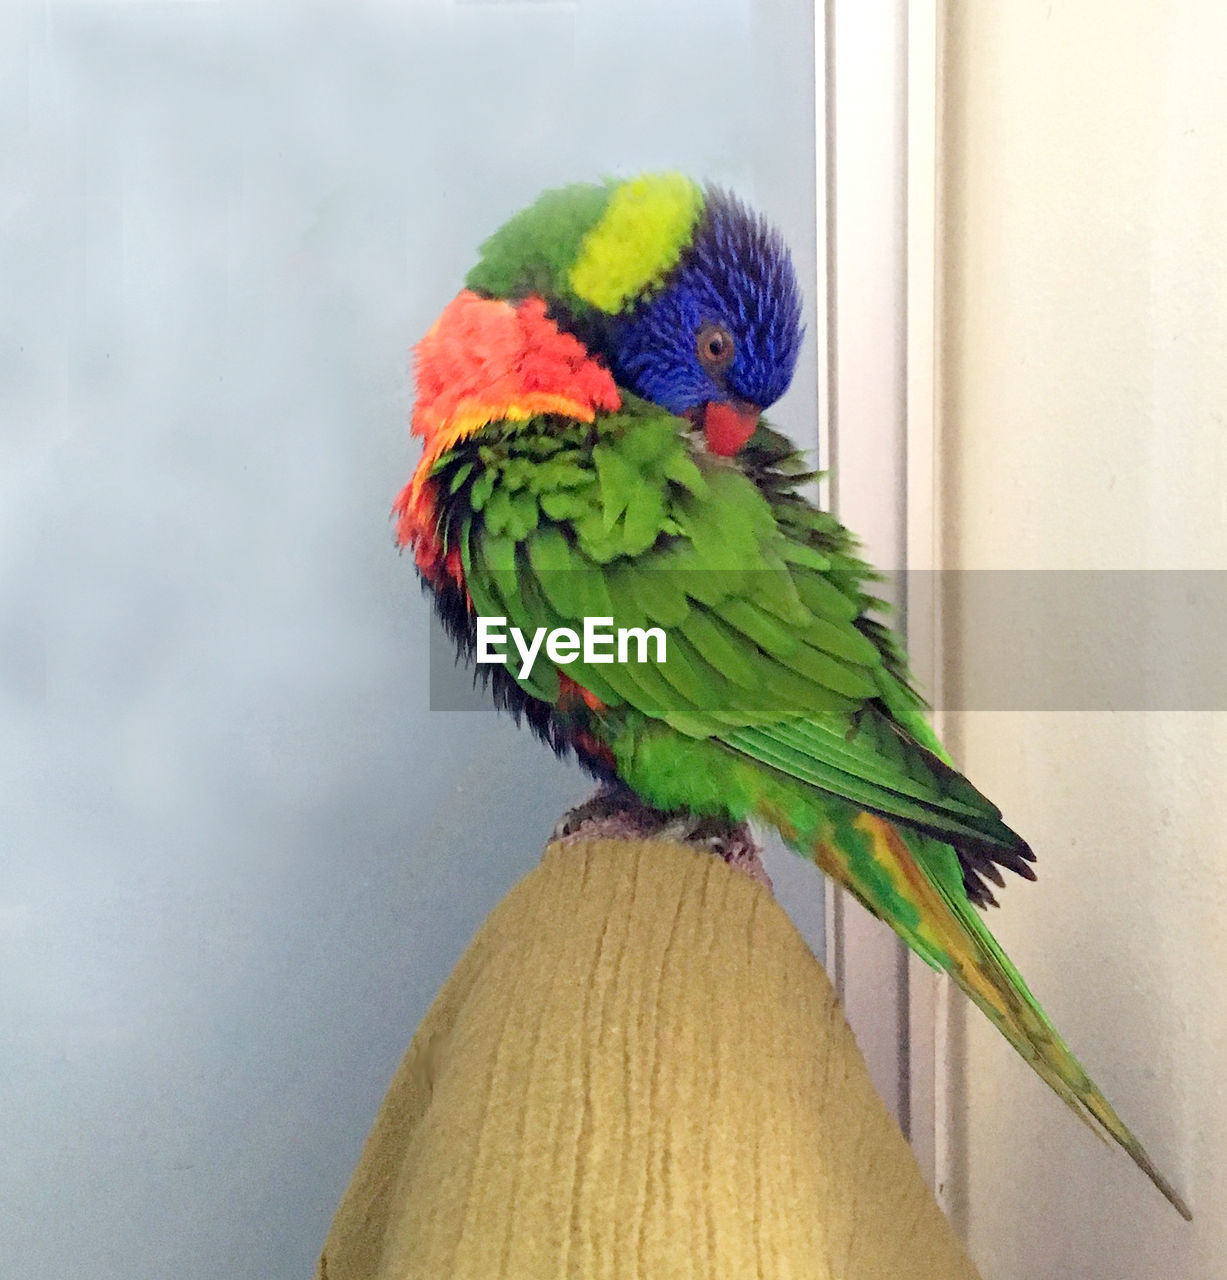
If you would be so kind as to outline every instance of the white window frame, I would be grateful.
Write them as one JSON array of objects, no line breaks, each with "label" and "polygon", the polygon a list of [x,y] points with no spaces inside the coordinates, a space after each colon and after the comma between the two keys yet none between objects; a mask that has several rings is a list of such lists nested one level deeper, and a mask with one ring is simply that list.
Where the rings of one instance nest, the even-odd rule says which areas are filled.
[{"label": "white window frame", "polygon": [[[870,562],[899,574],[938,568],[937,274],[940,0],[825,0],[815,14],[815,62],[817,115],[818,297],[827,301],[819,316],[819,447],[822,464],[836,473],[822,486],[821,497],[862,539]],[[876,1086],[908,1135],[926,1179],[944,1202],[948,1123],[946,1080],[948,985],[842,891],[828,883],[826,919],[827,956],[831,974]],[[918,680],[939,707],[935,593],[926,590],[898,602]]]}]

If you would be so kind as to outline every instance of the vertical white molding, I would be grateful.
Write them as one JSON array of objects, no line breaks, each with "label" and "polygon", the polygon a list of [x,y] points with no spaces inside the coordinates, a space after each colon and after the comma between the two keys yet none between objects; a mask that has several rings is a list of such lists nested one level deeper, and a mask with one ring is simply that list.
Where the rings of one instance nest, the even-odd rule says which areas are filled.
[{"label": "vertical white molding", "polygon": [[[826,123],[822,171],[827,172],[827,296],[831,307],[825,351],[829,362],[827,460],[837,471],[828,497],[843,521],[862,538],[868,559],[893,574],[905,569],[907,535],[906,370],[907,312],[907,0],[828,0],[825,17]],[[907,1130],[911,1098],[908,1076],[908,964],[904,947],[886,927],[834,890],[828,900],[827,936],[838,990],[877,1089]]]},{"label": "vertical white molding", "polygon": [[[940,621],[936,574],[940,567],[939,481],[938,248],[939,220],[940,38],[941,0],[911,0],[908,11],[907,58],[907,260],[906,495],[907,633],[913,672],[935,707],[940,708]],[[925,1178],[942,1201],[946,1184],[945,1029],[950,985],[915,956],[909,958],[908,1001],[909,1137]],[[939,710],[933,715],[940,734]]]},{"label": "vertical white molding", "polygon": [[829,144],[831,121],[831,79],[828,62],[831,50],[829,30],[833,0],[826,0],[815,8],[814,31],[816,190],[816,220],[817,232],[815,296],[817,300],[818,350],[818,460],[824,474],[819,483],[819,502],[827,508],[832,500],[832,477],[833,367],[835,343],[834,296],[831,284],[830,256],[834,245],[832,224],[834,210],[830,195],[833,185],[833,149]]},{"label": "vertical white molding", "polygon": [[[826,107],[816,132],[819,216],[818,294],[828,302],[820,317],[820,457],[838,473],[821,495],[864,540],[869,558],[884,568],[911,574],[912,590],[899,598],[917,679],[940,706],[939,620],[935,572],[940,567],[937,321],[938,241],[939,72],[941,0],[826,0],[815,35],[816,101]],[[875,1083],[909,1135],[923,1172],[940,1199],[944,1193],[948,1120],[945,1098],[948,985],[831,884],[827,889],[828,966]]]},{"label": "vertical white molding", "polygon": [[[836,344],[834,273],[834,150],[831,142],[833,115],[833,77],[831,69],[834,0],[826,0],[815,8],[815,165],[817,225],[816,280],[818,327],[818,460],[823,473],[818,485],[818,501],[824,509],[833,510],[837,501],[834,474],[834,368]],[[828,878],[825,882],[825,960],[829,975],[841,1002],[844,998],[843,901],[837,885]]]}]

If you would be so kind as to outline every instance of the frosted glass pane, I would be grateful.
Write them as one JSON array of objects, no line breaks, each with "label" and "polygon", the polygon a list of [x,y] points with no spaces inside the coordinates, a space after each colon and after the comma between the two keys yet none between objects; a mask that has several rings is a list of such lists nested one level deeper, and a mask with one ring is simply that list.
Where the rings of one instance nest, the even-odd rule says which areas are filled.
[{"label": "frosted glass pane", "polygon": [[[546,184],[669,165],[736,187],[786,229],[804,282],[814,279],[813,29],[809,5],[726,1],[635,5],[596,3],[267,6],[259,4],[8,4],[0,17],[0,277],[4,282],[0,363],[0,1031],[0,1253],[11,1276],[136,1280],[305,1277],[388,1079],[425,1007],[487,911],[535,861],[553,820],[588,784],[495,714],[429,715],[425,673],[428,606],[394,548],[388,510],[417,453],[407,440],[408,349],[458,287],[478,241]],[[815,427],[814,297],[809,297],[809,342],[779,420],[812,443]],[[780,888],[819,934],[821,883],[784,869]]]}]

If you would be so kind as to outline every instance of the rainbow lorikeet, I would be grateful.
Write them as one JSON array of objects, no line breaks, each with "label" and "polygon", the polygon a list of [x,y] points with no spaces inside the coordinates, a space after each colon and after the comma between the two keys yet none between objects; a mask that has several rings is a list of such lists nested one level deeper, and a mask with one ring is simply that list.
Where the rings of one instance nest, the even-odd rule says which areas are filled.
[{"label": "rainbow lorikeet", "polygon": [[487,240],[465,286],[416,348],[418,395],[411,422],[425,452],[396,505],[399,542],[410,547],[445,625],[466,658],[476,656],[479,618],[501,618],[524,634],[582,626],[585,618],[667,635],[666,661],[613,661],[609,650],[485,666],[496,698],[560,753],[572,752],[600,780],[619,783],[656,810],[708,820],[765,821],[888,924],[929,964],[949,973],[1044,1080],[1085,1120],[1117,1140],[1182,1215],[1187,1209],[1064,1043],[978,914],[1007,869],[1032,879],[1032,852],[991,803],[954,768],[927,721],[899,640],[873,616],[872,571],[858,559],[855,538],[799,491],[811,477],[797,451],[760,416],[789,387],[802,338],[799,285],[782,238],[735,198],[672,173],[549,190]]}]

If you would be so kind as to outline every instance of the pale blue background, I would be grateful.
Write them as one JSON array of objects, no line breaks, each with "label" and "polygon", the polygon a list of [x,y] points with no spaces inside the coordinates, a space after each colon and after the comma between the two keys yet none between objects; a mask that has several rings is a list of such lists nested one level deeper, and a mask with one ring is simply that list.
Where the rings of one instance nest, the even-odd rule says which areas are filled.
[{"label": "pale blue background", "polygon": [[[735,186],[785,228],[808,289],[810,337],[793,391],[776,415],[800,439],[815,439],[813,9],[779,0],[627,5],[600,3],[411,5],[7,4],[0,17],[0,1130],[0,1254],[6,1275],[24,1280],[306,1277],[389,1077],[429,1001],[487,911],[534,861],[555,818],[588,784],[495,715],[427,712],[426,611],[408,562],[395,554],[387,510],[416,457],[404,427],[411,395],[405,352],[458,287],[478,241],[546,184],[668,165]],[[817,940],[821,883],[808,868],[771,857],[781,893]]]}]

